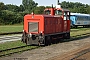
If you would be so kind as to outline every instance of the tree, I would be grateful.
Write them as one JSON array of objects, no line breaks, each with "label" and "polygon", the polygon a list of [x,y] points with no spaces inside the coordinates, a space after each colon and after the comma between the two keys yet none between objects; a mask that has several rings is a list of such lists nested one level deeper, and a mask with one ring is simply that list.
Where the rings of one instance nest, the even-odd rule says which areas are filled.
[{"label": "tree", "polygon": [[20,11],[20,7],[16,5],[8,4],[6,5],[5,6],[5,10],[7,10],[15,12],[19,12]]},{"label": "tree", "polygon": [[1,23],[5,25],[17,24],[23,22],[23,16],[20,14],[16,12],[8,11],[10,10],[2,10],[2,12],[0,13],[2,13],[0,17],[1,17],[0,20],[1,20],[0,23],[1,25]]},{"label": "tree", "polygon": [[43,14],[44,12],[45,7],[43,6],[38,6],[40,7],[36,7],[34,10],[34,13],[37,14]]},{"label": "tree", "polygon": [[90,5],[86,4],[83,4],[79,2],[74,2],[76,3],[72,2],[68,2],[64,1],[60,3],[59,3],[62,7],[63,8],[69,9],[71,12],[82,13],[89,13],[90,11],[89,12],[90,8],[89,9],[90,6]]},{"label": "tree", "polygon": [[2,2],[0,2],[0,10],[3,10],[4,8],[4,3]]},{"label": "tree", "polygon": [[32,0],[22,0],[22,4],[25,10],[28,10],[30,13],[34,7],[35,8],[38,4],[39,3],[36,3]]},{"label": "tree", "polygon": [[18,6],[20,7],[19,10],[20,8],[20,12],[26,11],[25,10],[23,6],[23,5]]},{"label": "tree", "polygon": [[44,8],[51,8],[51,6],[47,6]]}]

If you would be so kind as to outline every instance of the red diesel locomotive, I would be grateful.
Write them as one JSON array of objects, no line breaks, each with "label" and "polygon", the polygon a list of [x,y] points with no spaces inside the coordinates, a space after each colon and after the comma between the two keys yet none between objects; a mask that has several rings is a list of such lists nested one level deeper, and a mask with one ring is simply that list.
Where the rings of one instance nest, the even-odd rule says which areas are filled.
[{"label": "red diesel locomotive", "polygon": [[35,44],[42,45],[40,44],[47,45],[48,45],[55,42],[55,41],[63,39],[69,39],[70,37],[70,11],[68,9],[64,9],[60,8],[60,7],[58,4],[56,8],[51,7],[53,8],[47,8],[44,10],[45,14],[43,15],[39,15],[32,13],[33,14],[28,14],[24,16],[24,28],[22,37],[22,41],[27,44],[31,44],[29,45]]}]

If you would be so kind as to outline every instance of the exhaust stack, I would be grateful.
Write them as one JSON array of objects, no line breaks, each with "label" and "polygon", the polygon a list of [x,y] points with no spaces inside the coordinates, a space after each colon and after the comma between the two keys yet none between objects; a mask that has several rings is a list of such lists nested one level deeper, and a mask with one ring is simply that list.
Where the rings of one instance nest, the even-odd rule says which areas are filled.
[{"label": "exhaust stack", "polygon": [[55,11],[54,10],[53,5],[52,3],[51,14],[51,15],[55,15]]},{"label": "exhaust stack", "polygon": [[57,0],[57,5],[59,5],[59,0]]},{"label": "exhaust stack", "polygon": [[61,5],[59,4],[59,0],[57,0],[57,3],[56,8],[61,8]]}]

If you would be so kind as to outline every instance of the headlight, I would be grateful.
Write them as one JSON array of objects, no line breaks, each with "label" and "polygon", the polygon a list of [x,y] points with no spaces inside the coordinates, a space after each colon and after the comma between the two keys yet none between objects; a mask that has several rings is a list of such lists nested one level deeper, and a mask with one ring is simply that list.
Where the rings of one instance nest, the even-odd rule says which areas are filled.
[{"label": "headlight", "polygon": [[42,33],[42,32],[43,31],[39,32]]},{"label": "headlight", "polygon": [[31,32],[29,36],[32,37],[32,36]]},{"label": "headlight", "polygon": [[24,33],[24,30],[23,31]]}]

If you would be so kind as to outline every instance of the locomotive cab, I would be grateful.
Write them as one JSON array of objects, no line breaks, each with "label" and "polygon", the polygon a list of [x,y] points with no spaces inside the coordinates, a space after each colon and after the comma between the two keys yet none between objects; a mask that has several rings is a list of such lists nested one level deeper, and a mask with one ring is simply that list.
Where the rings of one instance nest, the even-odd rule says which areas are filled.
[{"label": "locomotive cab", "polygon": [[[62,25],[63,23],[63,28],[62,28],[64,33],[66,34],[63,34],[63,38],[66,39],[70,39],[70,22],[71,24],[70,19],[70,10],[61,8],[61,6],[59,5],[57,5],[56,8],[47,8],[44,10],[46,14],[47,12],[49,16],[50,15],[51,15],[55,17],[59,17],[63,19]],[[53,10],[53,15],[52,13]]]},{"label": "locomotive cab", "polygon": [[61,8],[60,7],[52,8],[54,7],[50,8],[46,8],[44,11],[45,14],[47,15],[51,15],[60,16],[65,20],[70,20],[70,10]]},{"label": "locomotive cab", "polygon": [[[57,5],[56,8],[47,8],[43,11],[48,15],[51,15],[55,17],[63,17],[61,18],[65,21],[63,22],[64,24],[64,29],[63,27],[64,31],[68,31],[69,33],[68,34],[70,35],[70,10],[61,8],[60,5]],[[70,37],[69,36],[69,38],[70,38]]]}]

